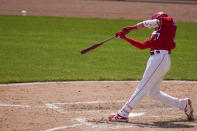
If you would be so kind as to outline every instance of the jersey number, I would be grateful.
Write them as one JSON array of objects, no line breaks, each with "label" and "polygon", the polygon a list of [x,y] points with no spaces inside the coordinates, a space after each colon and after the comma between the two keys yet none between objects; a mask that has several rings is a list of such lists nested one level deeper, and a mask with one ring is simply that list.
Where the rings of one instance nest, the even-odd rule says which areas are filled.
[{"label": "jersey number", "polygon": [[156,33],[155,36],[154,40],[158,40],[160,36],[160,33]]}]

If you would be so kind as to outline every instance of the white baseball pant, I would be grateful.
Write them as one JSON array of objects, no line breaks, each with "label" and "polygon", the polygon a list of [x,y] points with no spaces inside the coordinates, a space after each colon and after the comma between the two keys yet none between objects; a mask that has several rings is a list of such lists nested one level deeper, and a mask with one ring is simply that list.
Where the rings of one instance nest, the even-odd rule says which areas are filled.
[{"label": "white baseball pant", "polygon": [[135,91],[127,103],[123,106],[121,110],[118,111],[118,112],[121,116],[128,117],[129,113],[134,107],[142,98],[145,94],[149,94],[150,97],[157,100],[164,102],[178,108],[182,110],[184,110],[184,109],[186,105],[187,99],[179,99],[171,96],[161,91],[160,90],[160,86],[162,82],[164,75],[169,71],[171,63],[170,56],[167,50],[156,50],[160,52],[161,53],[157,53],[155,49],[154,51],[154,55],[151,55],[147,63],[146,69],[144,73],[143,77]]}]

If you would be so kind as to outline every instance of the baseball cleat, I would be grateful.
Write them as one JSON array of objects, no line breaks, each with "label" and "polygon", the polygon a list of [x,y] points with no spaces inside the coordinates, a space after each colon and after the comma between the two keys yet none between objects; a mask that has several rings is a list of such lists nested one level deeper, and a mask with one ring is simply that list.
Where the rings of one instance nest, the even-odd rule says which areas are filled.
[{"label": "baseball cleat", "polygon": [[190,121],[193,121],[194,119],[193,113],[192,102],[189,98],[187,101],[187,102],[186,106],[184,110],[185,114],[187,115],[187,119]]},{"label": "baseball cleat", "polygon": [[128,122],[128,118],[126,117],[120,116],[118,113],[114,115],[111,115],[108,117],[109,121],[116,122]]}]

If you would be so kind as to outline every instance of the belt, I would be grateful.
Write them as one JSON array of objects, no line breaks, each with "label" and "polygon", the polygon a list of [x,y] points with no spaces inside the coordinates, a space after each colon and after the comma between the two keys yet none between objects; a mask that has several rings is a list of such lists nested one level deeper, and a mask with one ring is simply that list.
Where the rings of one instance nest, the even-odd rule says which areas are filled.
[{"label": "belt", "polygon": [[160,51],[155,51],[157,52],[152,51],[151,50],[150,55],[155,55],[160,53]]},{"label": "belt", "polygon": [[150,54],[150,55],[154,55],[162,53],[169,54],[170,54],[170,51],[164,50],[153,50],[155,51],[151,51]]}]

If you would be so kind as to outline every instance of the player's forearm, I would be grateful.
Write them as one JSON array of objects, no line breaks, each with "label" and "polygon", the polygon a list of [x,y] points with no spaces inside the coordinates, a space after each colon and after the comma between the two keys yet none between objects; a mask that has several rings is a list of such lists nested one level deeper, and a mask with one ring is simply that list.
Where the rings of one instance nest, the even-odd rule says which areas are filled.
[{"label": "player's forearm", "polygon": [[141,22],[137,24],[132,26],[128,26],[123,28],[122,31],[124,34],[128,34],[130,31],[135,30],[147,29],[148,28],[144,26],[143,22]]},{"label": "player's forearm", "polygon": [[150,48],[150,46],[143,42],[138,41],[131,38],[129,38],[125,36],[121,38],[123,39],[131,44],[136,47],[140,49],[145,49]]},{"label": "player's forearm", "polygon": [[144,26],[143,22],[141,22],[137,24],[137,29],[140,30],[144,29],[148,29],[148,28]]},{"label": "player's forearm", "polygon": [[146,20],[136,24],[137,25],[129,26],[122,29],[124,30],[128,30],[129,33],[131,30],[136,30],[149,29],[158,28],[160,24],[159,20],[153,19],[155,20]]}]

